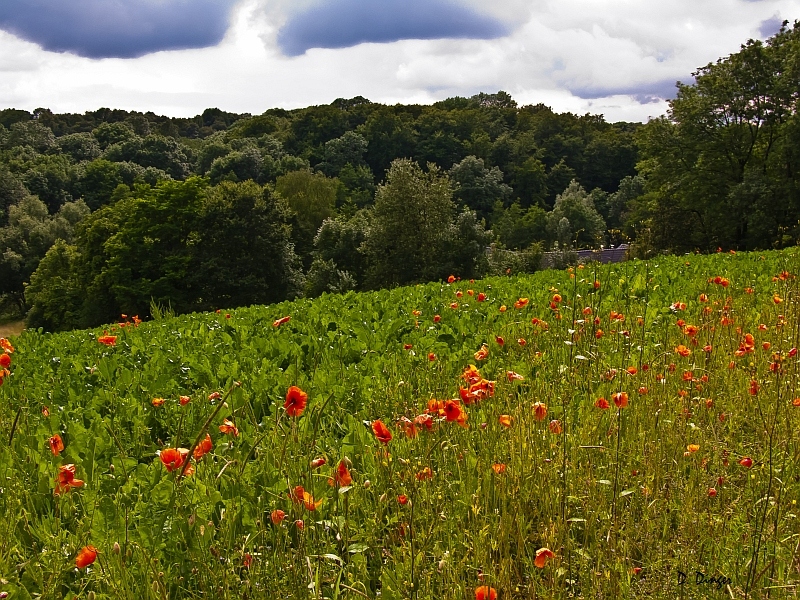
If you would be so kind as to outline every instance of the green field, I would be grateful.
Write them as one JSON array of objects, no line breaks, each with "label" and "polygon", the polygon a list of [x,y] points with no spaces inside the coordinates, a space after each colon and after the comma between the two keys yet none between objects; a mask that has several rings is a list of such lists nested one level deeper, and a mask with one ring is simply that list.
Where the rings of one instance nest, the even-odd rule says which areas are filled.
[{"label": "green field", "polygon": [[[800,316],[799,247],[779,252],[670,257],[515,277],[433,284],[179,317],[53,335],[27,331],[9,340],[14,349],[0,397],[0,593],[15,598],[480,598],[485,584],[501,598],[730,597],[795,597],[800,557],[798,434]],[[308,404],[300,415],[283,407],[291,385],[308,393]],[[183,479],[180,448],[206,450]],[[86,545],[97,549],[96,561],[77,569],[75,560]],[[48,440],[58,433],[65,448],[56,457]],[[378,440],[376,419],[385,424],[393,439]],[[472,364],[476,367],[471,394],[465,372]]]}]

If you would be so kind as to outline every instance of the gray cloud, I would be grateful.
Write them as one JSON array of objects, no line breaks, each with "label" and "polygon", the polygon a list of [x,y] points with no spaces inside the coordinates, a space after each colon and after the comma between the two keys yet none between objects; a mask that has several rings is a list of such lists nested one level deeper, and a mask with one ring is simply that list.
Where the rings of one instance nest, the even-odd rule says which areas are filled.
[{"label": "gray cloud", "polygon": [[0,5],[0,28],[28,41],[39,44],[46,50],[58,52],[71,52],[88,58],[132,58],[158,51],[204,47],[217,44],[224,35],[229,23],[229,14],[235,0],[1,0]]},{"label": "gray cloud", "polygon": [[780,29],[783,23],[783,20],[778,13],[773,16],[761,22],[759,28],[759,33],[762,38],[768,38],[777,33]]},{"label": "gray cloud", "polygon": [[[572,86],[567,85],[566,89],[576,96],[583,99],[594,99],[620,95],[630,96],[640,104],[646,104],[659,102],[663,100],[676,98],[677,93],[676,80],[671,79],[662,80],[616,87],[611,86],[607,87],[603,86],[592,87]],[[694,77],[688,76],[678,80],[685,84],[694,83]]]},{"label": "gray cloud", "polygon": [[285,54],[291,56],[301,55],[310,48],[344,48],[367,42],[392,42],[405,39],[428,39],[451,38],[492,39],[507,35],[510,31],[508,26],[499,20],[446,0],[333,0],[323,5],[310,8],[292,17],[279,32],[278,43]]}]

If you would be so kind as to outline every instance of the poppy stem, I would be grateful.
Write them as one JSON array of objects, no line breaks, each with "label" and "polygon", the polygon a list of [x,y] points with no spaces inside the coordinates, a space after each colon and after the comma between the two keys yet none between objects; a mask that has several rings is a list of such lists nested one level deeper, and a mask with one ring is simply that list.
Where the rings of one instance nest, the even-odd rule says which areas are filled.
[{"label": "poppy stem", "polygon": [[176,479],[176,483],[179,483],[191,463],[191,459],[195,450],[201,441],[204,435],[207,431],[213,420],[219,413],[226,403],[226,401],[233,391],[235,389],[241,386],[241,382],[234,382],[233,384],[219,401],[219,403],[213,412],[209,416],[201,428],[188,452],[186,462],[182,467]]},{"label": "poppy stem", "polygon": [[21,405],[17,412],[10,432],[9,439],[9,446],[11,446],[18,423],[21,414],[22,408]]}]

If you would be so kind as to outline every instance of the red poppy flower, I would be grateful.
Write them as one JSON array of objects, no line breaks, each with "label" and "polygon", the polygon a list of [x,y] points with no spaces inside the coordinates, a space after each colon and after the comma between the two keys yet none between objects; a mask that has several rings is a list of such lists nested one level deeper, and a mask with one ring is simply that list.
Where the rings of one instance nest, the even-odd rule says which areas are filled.
[{"label": "red poppy flower", "polygon": [[513,371],[507,371],[506,375],[509,381],[510,382],[511,382],[515,380],[520,380],[520,381],[524,380],[524,376],[521,375]]},{"label": "red poppy flower", "polygon": [[691,350],[684,345],[682,344],[676,347],[674,351],[683,357],[687,357],[691,354]]},{"label": "red poppy flower", "polygon": [[499,419],[499,423],[505,427],[509,428],[512,426],[513,422],[513,418],[509,415],[503,414],[505,415],[500,415]]},{"label": "red poppy flower", "polygon": [[698,451],[700,448],[699,444],[689,444],[687,447],[687,451],[690,453],[694,453]]},{"label": "red poppy flower", "polygon": [[459,289],[456,293],[456,297],[458,298],[462,298],[463,296],[463,291],[462,293]]},{"label": "red poppy flower", "polygon": [[447,400],[445,402],[444,411],[447,421],[451,422],[455,422],[461,425],[464,425],[468,417],[458,400]]},{"label": "red poppy flower", "polygon": [[603,397],[600,397],[595,401],[594,406],[603,410],[607,410],[610,406],[609,402]]},{"label": "red poppy flower", "polygon": [[239,433],[238,429],[232,421],[228,419],[224,419],[223,424],[219,426],[219,431],[224,434],[231,434],[235,437],[238,437]]},{"label": "red poppy flower", "polygon": [[562,433],[563,429],[560,420],[552,420],[549,424],[549,428],[550,432],[557,435]]},{"label": "red poppy flower", "polygon": [[439,323],[441,319],[441,316],[437,314],[435,316],[434,314],[433,321],[435,323]]},{"label": "red poppy flower", "polygon": [[409,500],[407,496],[404,494],[400,494],[397,498],[398,503],[401,505],[405,505],[407,504]]},{"label": "red poppy flower", "polygon": [[189,396],[185,396],[181,395],[183,396],[179,396],[179,402],[181,406],[184,406],[190,403],[191,399]]},{"label": "red poppy flower", "polygon": [[536,551],[536,557],[534,562],[536,567],[540,568],[544,568],[548,560],[554,557],[554,553],[549,549],[545,547],[546,548],[541,548]]},{"label": "red poppy flower", "polygon": [[428,354],[428,360],[431,362],[433,362],[437,360],[437,357],[435,353],[432,352]]},{"label": "red poppy flower", "polygon": [[10,367],[11,363],[11,358],[9,354],[5,353],[1,354],[0,355],[0,365],[1,367],[6,368]]},{"label": "red poppy flower", "polygon": [[0,347],[4,352],[5,353],[9,353],[9,354],[14,352],[14,349],[9,340],[0,337]]},{"label": "red poppy flower", "polygon": [[749,386],[749,393],[754,396],[758,394],[759,390],[760,389],[757,381],[755,380],[751,380]]},{"label": "red poppy flower", "polygon": [[428,414],[422,414],[417,416],[414,420],[414,424],[424,428],[429,431],[431,431],[433,426],[433,418]]},{"label": "red poppy flower", "polygon": [[161,451],[159,454],[160,459],[166,468],[168,472],[171,472],[180,469],[183,465],[185,458],[188,453],[188,449],[182,448],[168,448]]},{"label": "red poppy flower", "polygon": [[94,563],[97,557],[97,551],[95,547],[91,545],[87,545],[80,549],[75,560],[76,567],[79,569],[83,569]]},{"label": "red poppy flower", "polygon": [[547,413],[547,405],[544,403],[538,401],[533,404],[534,414],[536,421],[542,421],[546,417]]},{"label": "red poppy flower", "polygon": [[55,434],[55,435],[49,438],[49,444],[51,452],[54,456],[58,456],[65,447],[62,439],[59,434]]},{"label": "red poppy flower", "polygon": [[306,407],[308,397],[306,393],[297,386],[291,386],[287,392],[286,399],[284,405],[285,410],[290,417],[300,417],[303,413]]},{"label": "red poppy flower", "polygon": [[479,361],[484,360],[489,356],[489,349],[487,345],[483,344],[481,348],[474,354],[474,358]]},{"label": "red poppy flower", "polygon": [[743,457],[739,462],[740,465],[748,469],[752,467],[753,463],[752,459],[749,457]]},{"label": "red poppy flower", "polygon": [[410,350],[414,347],[412,346],[414,345],[406,343],[408,344],[404,344],[403,349],[406,350]]},{"label": "red poppy flower", "polygon": [[301,519],[297,519],[299,520],[295,520],[294,524],[298,529],[302,531],[304,528],[304,521]]},{"label": "red poppy flower", "polygon": [[507,468],[506,464],[502,463],[495,463],[492,466],[492,470],[497,474],[504,474]]},{"label": "red poppy flower", "polygon": [[432,479],[433,475],[432,469],[429,467],[425,467],[423,470],[415,474],[415,478],[419,481],[423,481]]},{"label": "red poppy flower", "polygon": [[334,477],[335,481],[338,486],[348,486],[352,484],[352,478],[350,473],[344,460],[340,460],[336,469]]},{"label": "red poppy flower", "polygon": [[310,464],[311,468],[314,469],[318,468],[326,464],[326,459],[321,457],[320,458],[316,458],[311,461]]},{"label": "red poppy flower", "polygon": [[104,335],[97,338],[97,341],[102,344],[109,346],[113,346],[116,344],[117,336]]},{"label": "red poppy flower", "polygon": [[612,395],[612,399],[618,408],[623,408],[627,407],[628,403],[628,394],[625,392],[617,392]]},{"label": "red poppy flower", "polygon": [[68,464],[60,466],[54,490],[54,495],[58,496],[74,487],[80,487],[84,485],[84,481],[75,478],[76,468],[74,464]]},{"label": "red poppy flower", "polygon": [[486,299],[486,294],[482,292],[478,294],[477,299],[478,302],[484,302]]},{"label": "red poppy flower", "polygon": [[527,305],[529,303],[529,299],[527,298],[519,298],[514,304],[515,309],[520,309]]},{"label": "red poppy flower", "polygon": [[527,343],[527,341],[523,338],[519,338],[517,341],[518,344],[522,347],[524,347]]},{"label": "red poppy flower", "polygon": [[213,443],[211,438],[208,432],[205,437],[197,446],[194,451],[194,456],[195,460],[200,460],[205,454],[210,452],[213,447]]},{"label": "red poppy flower", "polygon": [[418,434],[418,430],[417,426],[413,421],[408,418],[404,416],[397,421],[397,426],[400,427],[409,438],[415,438]]},{"label": "red poppy flower", "polygon": [[302,502],[307,511],[315,511],[323,503],[324,499],[317,500],[316,502],[312,494],[308,492],[304,492],[302,498]]},{"label": "red poppy flower", "polygon": [[381,420],[376,420],[372,422],[371,428],[374,434],[378,440],[384,444],[388,444],[392,439],[392,435],[389,429],[383,424]]},{"label": "red poppy flower", "polygon": [[504,346],[505,342],[504,338],[500,336],[496,336],[495,339],[497,344],[501,346]]},{"label": "red poppy flower", "polygon": [[715,498],[717,495],[717,490],[713,487],[708,489],[708,496],[711,498]]},{"label": "red poppy flower", "polygon": [[162,398],[154,398],[151,402],[154,407],[160,407],[164,404],[165,400]]},{"label": "red poppy flower", "polygon": [[276,328],[287,322],[291,319],[291,316],[287,315],[274,321],[272,326]]},{"label": "red poppy flower", "polygon": [[502,313],[506,312],[507,308],[506,305],[501,305],[499,309],[500,312]]},{"label": "red poppy flower", "polygon": [[456,279],[454,275],[450,275],[447,280],[448,283],[453,283],[457,280]]},{"label": "red poppy flower", "polygon": [[271,512],[270,517],[271,520],[274,525],[279,525],[287,516],[284,510],[276,509]]},{"label": "red poppy flower", "polygon": [[487,586],[481,586],[475,589],[475,600],[497,600],[497,593],[495,589],[491,587]]},{"label": "red poppy flower", "polygon": [[604,334],[603,330],[599,329],[598,328],[595,332],[595,335],[596,339],[600,339],[602,338]]}]

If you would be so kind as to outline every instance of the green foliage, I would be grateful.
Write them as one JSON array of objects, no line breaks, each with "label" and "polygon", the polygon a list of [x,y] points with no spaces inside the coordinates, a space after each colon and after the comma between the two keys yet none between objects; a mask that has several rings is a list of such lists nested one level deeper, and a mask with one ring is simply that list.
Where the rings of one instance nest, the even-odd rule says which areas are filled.
[{"label": "green foliage", "polygon": [[[200,299],[194,302],[193,309],[204,309],[223,306],[246,306],[252,304],[278,302],[298,295],[302,287],[302,275],[298,259],[290,242],[290,212],[284,201],[251,181],[238,184],[225,182],[210,190],[203,203],[201,214],[196,226],[192,274],[185,282],[196,291]],[[186,310],[180,306],[175,307],[181,311]]]},{"label": "green foliage", "polygon": [[669,117],[652,121],[640,131],[638,142],[643,152],[639,170],[647,182],[647,194],[635,211],[633,225],[650,227],[656,247],[679,251],[721,247],[738,249],[761,248],[796,243],[800,209],[797,180],[798,173],[796,91],[800,82],[797,66],[800,55],[800,23],[791,28],[783,27],[780,32],[765,42],[750,40],[738,52],[698,70],[693,85],[679,85],[677,98],[670,102]]},{"label": "green foliage", "polygon": [[298,248],[303,250],[302,255],[306,263],[310,262],[309,257],[315,235],[326,218],[333,216],[336,205],[336,200],[340,183],[334,178],[329,178],[320,173],[313,173],[309,170],[301,170],[288,173],[277,178],[275,185],[275,193],[285,200],[292,212],[292,238]]},{"label": "green foliage", "polygon": [[[37,285],[27,297],[32,307],[31,325],[60,330],[112,321],[122,313],[146,316],[152,303],[171,307],[178,313],[215,307],[281,301],[298,294],[303,285],[297,258],[290,242],[289,210],[281,200],[253,182],[237,184],[225,182],[210,190],[206,180],[191,178],[183,182],[165,181],[154,187],[139,186],[88,216],[81,224],[72,249],[60,247],[49,262],[35,276]],[[63,288],[82,290],[79,309],[72,306],[60,313],[54,310],[51,302]],[[71,267],[56,277],[57,267],[68,260]],[[44,240],[41,245],[42,257],[53,240]],[[49,223],[45,210],[37,217]],[[48,286],[47,277],[54,277],[53,286]],[[65,205],[59,214],[60,218],[70,205]]]},{"label": "green foliage", "polygon": [[477,213],[480,218],[487,219],[496,201],[504,202],[510,198],[513,190],[503,182],[503,174],[498,167],[486,168],[483,160],[474,156],[468,156],[449,170],[448,174],[451,180],[456,185],[455,194],[456,202],[464,205]]},{"label": "green foliage", "polygon": [[4,166],[0,164],[0,226],[7,224],[9,207],[18,202],[26,195],[26,191],[21,181]]},{"label": "green foliage", "polygon": [[82,201],[64,204],[56,215],[50,215],[45,204],[34,196],[27,196],[9,208],[8,224],[0,229],[0,295],[6,295],[14,301],[22,311],[25,306],[25,285],[51,246],[58,240],[71,241],[74,228],[90,211]]},{"label": "green foliage", "polygon": [[393,161],[386,178],[386,183],[378,187],[372,221],[363,247],[369,263],[368,282],[372,287],[389,287],[418,281],[435,280],[447,275],[447,264],[442,261],[448,250],[449,236],[455,208],[452,199],[453,190],[450,180],[434,165],[428,165],[428,172],[424,172],[414,161],[405,159]]},{"label": "green foliage", "polygon": [[492,230],[503,245],[511,250],[519,250],[529,247],[533,242],[548,240],[549,236],[547,229],[547,212],[538,206],[531,206],[524,210],[518,202],[514,202],[507,210],[499,202],[494,206]]},{"label": "green foliage", "polygon": [[48,331],[57,331],[69,329],[81,322],[81,312],[83,304],[83,292],[79,285],[75,270],[78,263],[77,249],[59,238],[47,251],[30,277],[30,282],[25,288],[25,301],[31,308],[26,317],[26,325],[31,329],[43,328]]},{"label": "green foliage", "polygon": [[603,219],[597,211],[591,196],[580,185],[577,181],[573,180],[564,192],[558,195],[553,210],[547,214],[547,227],[551,239],[555,239],[563,246],[576,242],[579,247],[597,247],[603,242],[606,227]]},{"label": "green foliage", "polygon": [[[711,588],[680,586],[677,573],[689,569],[729,579],[733,597],[779,596],[795,579],[793,530],[798,498],[797,372],[798,248],[774,252],[671,257],[449,284],[438,283],[366,293],[326,294],[320,299],[172,317],[167,304],[151,311],[159,320],[47,335],[30,330],[10,340],[15,348],[0,393],[0,465],[4,471],[0,514],[20,517],[0,519],[0,590],[12,597],[153,598],[409,598],[472,599],[479,584],[494,587],[500,598],[652,598],[707,597]],[[427,403],[431,399],[459,398],[470,363],[494,383],[493,394],[460,406],[468,417],[461,428]],[[212,446],[182,479],[160,459],[168,449],[190,448],[207,433]],[[219,202],[257,204],[257,185],[227,183]],[[67,244],[57,243],[42,263],[61,273],[79,258]],[[283,407],[288,388],[296,384],[309,394],[303,415],[292,418]],[[59,467],[73,465],[81,485],[54,496]],[[88,543],[99,549],[95,563],[78,570],[74,557]],[[380,418],[394,437],[384,446],[369,426]],[[346,485],[329,484],[342,460],[353,479]],[[320,505],[295,502],[289,494],[300,484]],[[543,567],[535,563],[537,550],[547,548],[555,555]],[[55,457],[47,441],[57,433],[66,447]],[[403,422],[428,414],[432,429]],[[628,406],[617,409],[612,394],[627,392]],[[236,424],[237,434],[221,431],[225,418]],[[113,346],[97,342],[104,332],[116,337]],[[192,182],[169,182],[172,195]],[[748,332],[754,336],[752,349],[742,351]],[[287,519],[273,523],[275,510],[284,511]],[[48,306],[62,311],[55,293]],[[96,212],[110,219],[112,206]],[[485,343],[489,354],[474,356]]]}]

